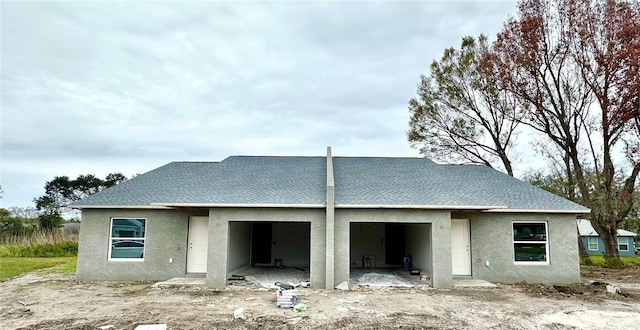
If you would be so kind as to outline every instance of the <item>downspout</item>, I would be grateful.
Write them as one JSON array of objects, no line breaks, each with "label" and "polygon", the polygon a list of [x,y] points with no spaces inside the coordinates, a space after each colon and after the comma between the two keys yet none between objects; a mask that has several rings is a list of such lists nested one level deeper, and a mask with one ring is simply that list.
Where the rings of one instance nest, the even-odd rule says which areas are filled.
[{"label": "downspout", "polygon": [[334,264],[335,254],[335,201],[334,203],[335,192],[333,166],[332,158],[331,147],[327,147],[326,180],[327,178],[326,187],[326,246],[325,255],[326,265],[325,288],[327,290],[332,290],[335,286],[335,268]]}]

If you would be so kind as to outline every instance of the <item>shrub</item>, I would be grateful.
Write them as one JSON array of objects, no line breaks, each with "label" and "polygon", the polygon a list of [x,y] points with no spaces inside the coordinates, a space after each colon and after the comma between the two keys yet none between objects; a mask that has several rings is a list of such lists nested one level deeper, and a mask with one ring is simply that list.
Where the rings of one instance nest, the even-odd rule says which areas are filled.
[{"label": "shrub", "polygon": [[[640,267],[640,254],[635,256],[620,256],[620,260],[622,264],[622,268],[627,267]],[[583,260],[581,260],[581,266],[589,266],[606,267],[610,268],[606,263],[606,261],[604,257],[600,255],[591,255],[590,258],[591,264],[589,264]],[[616,263],[618,268],[620,265]]]},{"label": "shrub", "polygon": [[593,262],[590,257],[583,257],[585,258],[580,258],[580,264],[586,266],[592,266],[594,265]]},{"label": "shrub", "polygon": [[618,269],[625,268],[626,266],[624,262],[619,258],[609,258],[605,257],[604,266],[606,268]]}]

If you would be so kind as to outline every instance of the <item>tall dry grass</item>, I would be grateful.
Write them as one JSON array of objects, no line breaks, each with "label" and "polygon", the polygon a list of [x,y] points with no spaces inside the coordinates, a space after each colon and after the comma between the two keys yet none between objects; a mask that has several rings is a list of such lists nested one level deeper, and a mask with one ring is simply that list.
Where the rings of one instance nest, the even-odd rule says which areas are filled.
[{"label": "tall dry grass", "polygon": [[32,244],[36,244],[59,243],[69,241],[78,242],[78,233],[66,234],[60,231],[46,232],[48,231],[37,231],[32,234],[28,235],[22,235],[0,236],[0,245],[5,245],[9,244],[16,245]]},{"label": "tall dry grass", "polygon": [[78,234],[65,234],[58,231],[50,232],[39,231],[30,235],[20,236],[8,236],[0,238],[0,257],[61,257],[76,256],[78,248]]}]

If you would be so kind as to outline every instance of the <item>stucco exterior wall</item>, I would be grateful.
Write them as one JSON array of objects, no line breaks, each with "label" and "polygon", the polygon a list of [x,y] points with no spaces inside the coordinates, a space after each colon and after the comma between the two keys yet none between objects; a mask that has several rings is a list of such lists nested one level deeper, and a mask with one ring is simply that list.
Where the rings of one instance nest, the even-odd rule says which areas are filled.
[{"label": "stucco exterior wall", "polygon": [[[79,240],[78,263],[76,275],[79,280],[162,280],[185,275],[186,271],[188,220],[190,216],[206,215],[206,211],[198,210],[142,210],[112,209],[100,210],[86,209],[82,211],[81,227]],[[146,218],[146,236],[144,260],[108,260],[108,254],[110,247],[110,228],[111,218]]]},{"label": "stucco exterior wall", "polygon": [[[353,251],[350,240],[352,227],[360,224],[375,228],[375,224],[406,223],[406,252],[413,256],[413,265],[431,274],[433,287],[444,288],[452,286],[451,263],[451,214],[447,211],[403,209],[335,209],[335,228],[327,228],[326,209],[250,208],[216,208],[212,209],[150,210],[105,209],[101,210],[85,209],[82,214],[77,274],[78,279],[89,280],[161,280],[186,275],[189,216],[209,216],[209,250],[206,282],[209,287],[224,288],[229,272],[250,262],[250,222],[262,221],[273,222],[276,229],[281,227],[287,230],[301,229],[309,243],[296,253],[308,255],[312,287],[325,289],[327,283],[340,283],[349,279]],[[552,283],[575,283],[580,281],[575,215],[486,213],[465,212],[452,214],[454,218],[470,219],[471,254],[472,277],[495,282],[512,283],[522,281]],[[512,221],[544,221],[548,223],[549,265],[527,265],[514,263]],[[108,260],[110,221],[114,218],[147,218],[144,260]],[[334,254],[326,254],[328,231],[336,237],[333,246]],[[333,279],[327,280],[327,264],[334,266]],[[290,259],[302,262],[304,258],[292,255]],[[295,223],[305,223],[299,229]],[[275,235],[273,239],[282,240]]]},{"label": "stucco exterior wall", "polygon": [[206,286],[214,288],[222,288],[226,287],[229,258],[229,222],[254,222],[258,221],[277,222],[304,222],[310,224],[310,281],[313,288],[325,288],[326,253],[325,246],[326,229],[325,222],[325,209],[296,209],[274,208],[211,208],[209,212],[209,250],[206,280]]},{"label": "stucco exterior wall", "polygon": [[451,233],[450,212],[446,211],[403,209],[347,209],[337,208],[335,212],[335,255],[334,259],[335,277],[335,283],[340,283],[349,280],[350,268],[350,224],[359,222],[376,223],[400,223],[415,224],[420,223],[431,224],[430,238],[431,246],[436,247],[431,250],[432,275],[432,285],[436,288],[446,288],[452,286],[451,262]]},{"label": "stucco exterior wall", "polygon": [[[477,213],[463,213],[455,217],[470,219],[470,224],[472,271],[473,278],[482,279],[493,282],[512,283],[524,281],[531,283],[580,283],[580,274],[575,215],[527,214]],[[514,259],[513,232],[512,221],[546,221],[548,230],[547,234],[549,246],[549,261],[548,265],[532,264],[515,264]]]},{"label": "stucco exterior wall", "polygon": [[[590,249],[588,242],[588,236],[581,236],[584,245],[586,250],[589,255],[598,255],[602,256],[604,253],[604,243],[599,236],[589,236],[593,239],[596,239],[597,243],[597,249]],[[618,239],[622,237],[627,237],[629,247],[627,251],[619,250],[619,256],[635,256],[635,236],[619,236]]]}]

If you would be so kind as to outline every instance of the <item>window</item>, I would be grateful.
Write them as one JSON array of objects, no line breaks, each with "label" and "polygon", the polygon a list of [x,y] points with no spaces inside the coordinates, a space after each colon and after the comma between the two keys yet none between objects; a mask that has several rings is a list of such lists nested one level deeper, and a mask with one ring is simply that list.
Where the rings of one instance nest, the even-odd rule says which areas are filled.
[{"label": "window", "polygon": [[146,219],[130,218],[112,218],[111,223],[110,245],[109,252],[109,260],[143,260],[145,243],[146,229]]},{"label": "window", "polygon": [[628,237],[618,237],[618,250],[621,251],[629,251],[629,241]]},{"label": "window", "polygon": [[518,263],[533,263],[548,264],[548,259],[547,222],[513,222],[514,261]]},{"label": "window", "polygon": [[588,250],[595,251],[597,251],[599,247],[598,238],[599,237],[588,237]]}]

